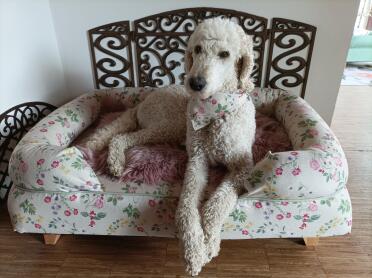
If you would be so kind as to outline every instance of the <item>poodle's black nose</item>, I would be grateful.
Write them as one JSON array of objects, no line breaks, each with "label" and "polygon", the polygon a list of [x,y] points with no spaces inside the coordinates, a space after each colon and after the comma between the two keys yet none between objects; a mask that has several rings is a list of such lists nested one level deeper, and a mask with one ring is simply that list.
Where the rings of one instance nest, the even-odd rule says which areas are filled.
[{"label": "poodle's black nose", "polygon": [[205,87],[207,82],[206,82],[205,78],[201,77],[194,77],[189,79],[189,84],[191,88],[195,91],[200,91]]}]

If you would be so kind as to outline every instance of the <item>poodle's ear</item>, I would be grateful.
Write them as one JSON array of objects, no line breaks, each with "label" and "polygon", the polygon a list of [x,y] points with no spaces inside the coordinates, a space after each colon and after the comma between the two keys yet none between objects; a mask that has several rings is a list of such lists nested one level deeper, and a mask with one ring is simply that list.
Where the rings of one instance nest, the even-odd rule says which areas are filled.
[{"label": "poodle's ear", "polygon": [[192,54],[190,50],[186,49],[184,59],[185,65],[184,63],[185,69],[185,71],[187,74],[190,70],[192,66],[193,62]]},{"label": "poodle's ear", "polygon": [[246,33],[242,30],[241,29],[242,32],[240,50],[240,58],[237,64],[237,73],[239,84],[239,88],[244,90],[251,91],[254,87],[254,85],[252,81],[250,76],[252,72],[254,64],[253,43],[251,36],[244,34]]}]

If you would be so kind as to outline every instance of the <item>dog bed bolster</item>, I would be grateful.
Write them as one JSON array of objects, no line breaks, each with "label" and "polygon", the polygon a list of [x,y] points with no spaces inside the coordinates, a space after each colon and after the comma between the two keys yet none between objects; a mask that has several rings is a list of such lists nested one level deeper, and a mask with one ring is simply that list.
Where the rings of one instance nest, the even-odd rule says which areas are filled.
[{"label": "dog bed bolster", "polygon": [[262,89],[256,88],[250,93],[258,111],[274,116],[286,129],[294,149],[294,151],[274,153],[269,152],[266,157],[256,164],[248,179],[249,183],[247,190],[251,184],[257,189],[247,194],[251,196],[283,199],[288,198],[315,198],[331,195],[345,187],[348,176],[348,168],[345,155],[337,139],[329,127],[324,121],[306,101],[299,97],[283,90],[275,89]]}]

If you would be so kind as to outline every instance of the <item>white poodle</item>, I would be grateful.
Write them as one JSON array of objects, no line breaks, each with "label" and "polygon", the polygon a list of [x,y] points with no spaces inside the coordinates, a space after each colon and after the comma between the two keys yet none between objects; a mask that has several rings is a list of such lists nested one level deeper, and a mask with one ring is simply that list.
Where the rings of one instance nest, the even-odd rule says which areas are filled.
[{"label": "white poodle", "polygon": [[[253,166],[252,153],[252,148],[255,132],[255,108],[249,97],[249,91],[254,88],[250,76],[254,64],[253,55],[252,40],[239,25],[231,21],[219,18],[207,19],[198,26],[191,36],[187,47],[185,59],[186,73],[185,87],[192,97],[188,103],[187,132],[187,138],[186,143],[189,159],[182,191],[176,215],[176,221],[180,239],[183,247],[187,271],[192,275],[197,275],[203,266],[218,254],[220,246],[220,232],[224,221],[236,204],[238,196],[241,191],[250,171]],[[224,164],[230,171],[204,204],[200,213],[199,209],[203,191],[207,185],[209,164]]]},{"label": "white poodle", "polygon": [[[122,173],[125,163],[125,151],[135,145],[158,143],[182,143],[185,139],[187,122],[187,148],[189,159],[183,187],[176,215],[176,222],[188,273],[196,276],[203,266],[219,253],[220,241],[220,230],[225,219],[233,208],[249,172],[253,165],[251,149],[255,132],[255,109],[247,94],[253,87],[250,77],[254,63],[253,58],[252,40],[239,25],[226,19],[212,18],[205,21],[198,26],[190,38],[186,52],[185,61],[186,75],[185,86],[190,96],[180,87],[174,87],[149,94],[139,105],[126,111],[115,121],[94,133],[87,143],[88,148],[99,150],[109,145],[108,163],[111,172],[118,177]],[[224,164],[230,171],[204,205],[200,214],[199,207],[203,192],[208,180],[208,166],[217,163]]]}]

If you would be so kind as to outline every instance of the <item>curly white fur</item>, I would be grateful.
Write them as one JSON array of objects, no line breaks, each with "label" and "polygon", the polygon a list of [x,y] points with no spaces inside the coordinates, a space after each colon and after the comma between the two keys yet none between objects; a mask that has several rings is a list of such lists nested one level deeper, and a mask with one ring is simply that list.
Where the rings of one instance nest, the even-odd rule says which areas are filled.
[{"label": "curly white fur", "polygon": [[163,143],[183,143],[185,139],[186,129],[186,121],[185,116],[187,104],[189,98],[181,86],[174,86],[167,89],[158,90],[150,94],[137,106],[126,111],[117,119],[105,127],[97,130],[91,135],[87,143],[87,147],[93,150],[100,150],[109,145],[108,163],[111,173],[116,176],[120,176],[123,171],[125,163],[125,151],[130,148],[137,145]]},{"label": "curly white fur", "polygon": [[[188,274],[197,275],[203,266],[218,254],[220,246],[220,232],[223,222],[234,206],[245,179],[252,166],[251,144],[255,133],[254,105],[249,101],[234,113],[223,120],[219,120],[195,132],[188,118],[186,121],[186,109],[189,98],[179,86],[151,93],[136,107],[128,110],[116,120],[107,126],[96,131],[86,144],[90,149],[99,150],[109,145],[108,163],[111,172],[118,177],[122,173],[125,163],[125,151],[132,146],[151,143],[184,142],[187,127],[187,148],[189,159],[184,184],[176,214],[176,223]],[[187,90],[191,96],[205,98],[217,92],[234,91],[240,88],[250,91],[253,87],[250,77],[253,66],[253,57],[252,40],[245,33],[241,27],[231,21],[218,18],[213,18],[205,21],[198,26],[190,38],[185,57],[185,64],[187,76],[185,82]],[[215,163],[221,163],[227,166],[229,173],[204,205],[200,213],[200,203],[204,189],[208,180],[208,166]],[[206,87],[201,91],[195,93],[189,85],[189,79],[201,75],[206,81]],[[220,58],[221,51],[229,51],[229,57]],[[201,53],[195,53],[195,45],[201,46]]]},{"label": "curly white fur", "polygon": [[[182,191],[176,215],[176,221],[181,242],[182,242],[187,271],[192,275],[197,275],[201,270],[202,266],[218,255],[220,247],[220,232],[224,221],[235,205],[247,176],[253,166],[252,153],[252,148],[255,132],[255,109],[253,103],[247,99],[246,103],[235,112],[224,119],[218,120],[195,132],[189,119],[187,119],[187,139],[186,143],[189,159]],[[241,27],[231,21],[218,18],[214,18],[205,21],[198,26],[190,38],[186,53],[186,65],[187,77],[185,81],[186,87],[192,97],[204,99],[218,92],[228,92],[235,91],[239,88],[249,91],[253,86],[250,77],[253,65],[252,39],[246,35]],[[199,211],[203,190],[207,184],[208,166],[216,163],[224,164],[230,170],[228,174]],[[203,77],[206,81],[206,85],[202,90],[194,91],[189,81],[196,77]],[[222,55],[220,54],[227,51],[229,55]]]}]

